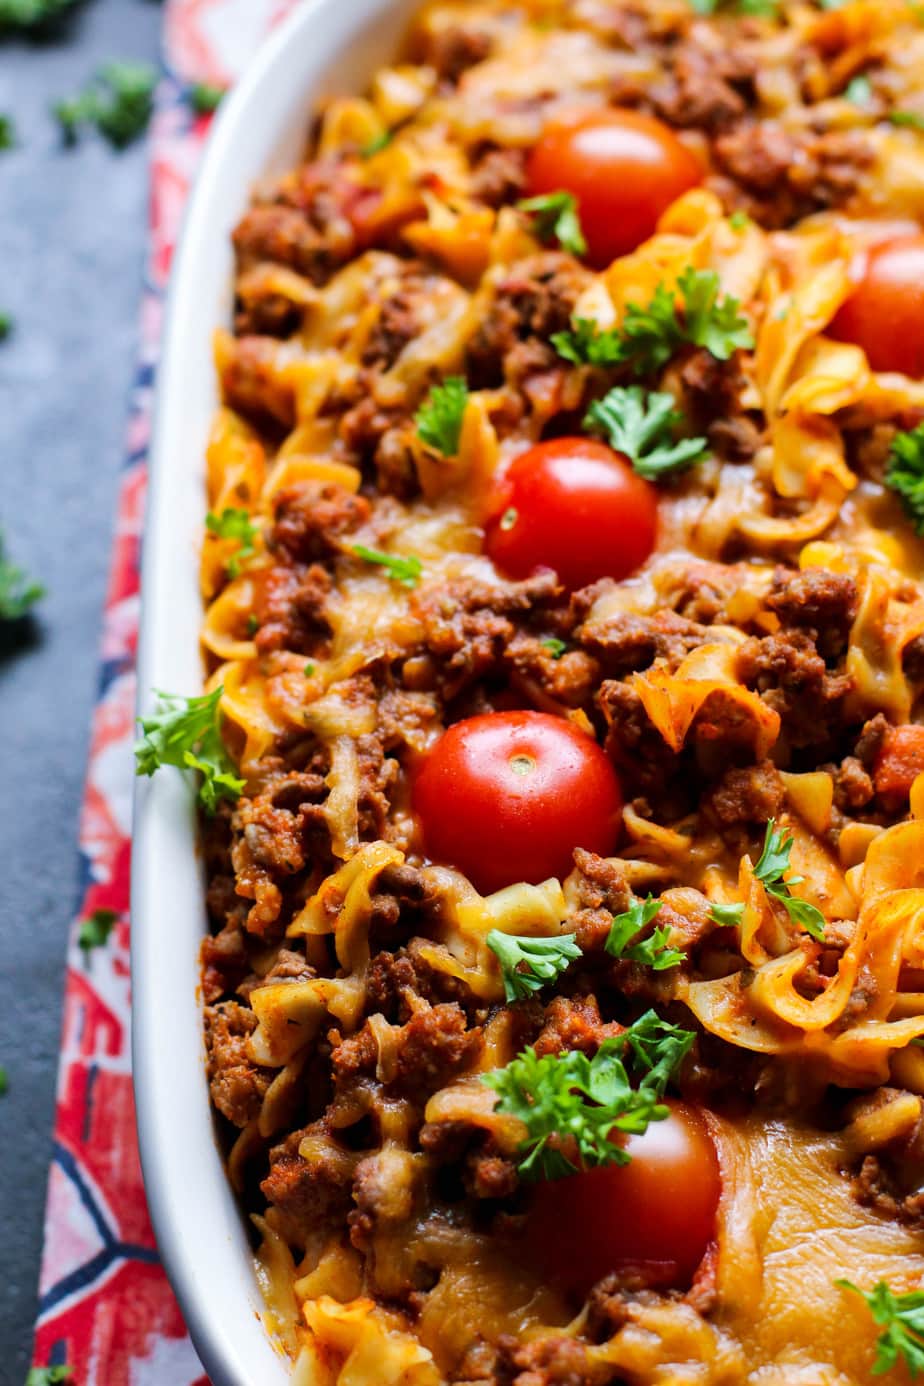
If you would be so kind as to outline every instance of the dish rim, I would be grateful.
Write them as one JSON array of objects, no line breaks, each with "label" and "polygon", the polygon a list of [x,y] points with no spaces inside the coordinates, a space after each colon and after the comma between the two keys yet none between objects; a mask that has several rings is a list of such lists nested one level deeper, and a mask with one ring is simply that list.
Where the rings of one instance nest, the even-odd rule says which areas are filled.
[{"label": "dish rim", "polygon": [[[203,687],[198,553],[205,510],[204,461],[208,424],[218,402],[211,351],[211,332],[228,318],[232,283],[231,228],[249,202],[253,185],[261,176],[292,166],[305,146],[308,120],[326,83],[355,90],[394,43],[395,30],[417,9],[420,0],[301,0],[258,49],[241,79],[221,106],[190,195],[175,251],[166,299],[149,450],[141,581],[136,712],[150,712],[156,688],[199,695]],[[182,774],[172,771],[134,782],[131,875],[132,1061],[139,1149],[148,1207],[162,1261],[203,1367],[214,1386],[284,1386],[292,1364],[269,1335],[241,1208],[230,1184],[218,1142],[206,1079],[198,953],[206,929],[204,881],[193,789]]]}]

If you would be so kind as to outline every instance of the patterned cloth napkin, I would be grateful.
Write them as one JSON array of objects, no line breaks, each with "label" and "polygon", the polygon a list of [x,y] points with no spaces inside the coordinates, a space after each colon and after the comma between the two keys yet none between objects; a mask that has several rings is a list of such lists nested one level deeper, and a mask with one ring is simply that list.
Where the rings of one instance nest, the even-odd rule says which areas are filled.
[{"label": "patterned cloth napkin", "polygon": [[[130,1052],[129,869],[140,554],[153,383],[157,367],[167,277],[187,194],[208,132],[209,118],[194,116],[188,98],[189,84],[198,80],[226,86],[236,78],[262,37],[298,0],[171,0],[165,16],[164,70],[151,129],[151,230],[141,315],[140,359],[133,387],[102,636],[101,669],[79,838],[80,863],[79,908],[70,933],[53,1151],[47,1197],[34,1360],[37,1365],[69,1364],[72,1386],[208,1386],[159,1260],[145,1202],[136,1139]],[[114,910],[119,920],[106,945],[84,956],[76,941],[80,921],[99,908]]]}]

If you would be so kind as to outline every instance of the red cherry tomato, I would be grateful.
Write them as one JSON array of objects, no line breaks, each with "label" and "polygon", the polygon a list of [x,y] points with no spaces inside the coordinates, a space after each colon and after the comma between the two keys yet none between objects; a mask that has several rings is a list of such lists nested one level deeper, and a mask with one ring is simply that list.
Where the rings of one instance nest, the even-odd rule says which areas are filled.
[{"label": "red cherry tomato", "polygon": [[580,846],[602,855],[611,854],[616,845],[622,801],[617,777],[607,756],[592,738],[561,718],[533,711],[514,711],[481,715],[451,725],[428,755],[414,782],[413,803],[422,825],[426,850],[432,859],[457,867],[485,894],[522,880],[535,884],[551,876],[564,877],[572,868],[573,848]]},{"label": "red cherry tomato", "polygon": [[924,235],[906,235],[886,242],[870,250],[866,256],[856,288],[837,313],[830,329],[832,336],[862,347],[873,369],[879,371],[899,371],[914,377],[924,376]]},{"label": "red cherry tomato", "polygon": [[633,250],[655,231],[658,218],[675,199],[702,181],[703,171],[699,161],[660,120],[634,111],[611,109],[569,111],[548,121],[530,156],[527,171],[528,190],[531,197],[563,190],[575,194],[591,263],[602,269],[617,257]]},{"label": "red cherry tomato", "polygon": [[715,1221],[720,1192],[720,1173],[714,1145],[696,1109],[675,1101],[666,1120],[652,1123],[643,1135],[626,1137],[624,1146],[632,1161],[624,1166],[609,1165],[535,1186],[526,1227],[527,1252],[551,1279],[579,1300],[585,1298],[595,1283],[614,1270],[640,1267],[650,1283],[662,1287],[687,1288],[715,1235]]},{"label": "red cherry tomato", "polygon": [[657,500],[655,488],[636,474],[623,457],[601,442],[578,437],[558,439],[539,444],[515,458],[500,481],[485,528],[485,547],[493,562],[514,577],[526,577],[541,567],[551,568],[571,591],[607,576],[620,579],[632,572],[649,556],[655,544],[657,525]]}]

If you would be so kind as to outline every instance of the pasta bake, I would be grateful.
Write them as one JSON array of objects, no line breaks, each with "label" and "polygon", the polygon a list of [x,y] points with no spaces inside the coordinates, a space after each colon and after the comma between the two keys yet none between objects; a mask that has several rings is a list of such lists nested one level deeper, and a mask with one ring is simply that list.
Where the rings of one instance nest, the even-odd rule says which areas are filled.
[{"label": "pasta bake", "polygon": [[208,1078],[232,1181],[251,1222],[268,1327],[291,1358],[295,1386],[841,1386],[906,1381],[924,1368],[924,17],[904,0],[431,0],[363,94],[335,93],[319,109],[303,164],[259,187],[235,231],[234,317],[214,345],[222,402],[208,445],[201,572],[207,681],[201,696],[162,695],[137,748],[139,774],[170,764],[197,774],[211,927],[201,957]]}]

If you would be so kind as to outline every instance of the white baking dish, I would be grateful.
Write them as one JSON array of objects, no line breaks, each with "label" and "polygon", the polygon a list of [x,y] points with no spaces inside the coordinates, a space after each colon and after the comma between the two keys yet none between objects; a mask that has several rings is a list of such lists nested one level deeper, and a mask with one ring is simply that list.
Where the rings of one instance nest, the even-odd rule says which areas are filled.
[{"label": "white baking dish", "polygon": [[[202,612],[198,586],[198,552],[205,510],[204,453],[211,416],[217,404],[210,334],[230,319],[232,270],[229,236],[258,177],[292,166],[303,153],[312,110],[325,93],[360,90],[376,66],[393,56],[417,0],[306,0],[270,38],[220,114],[198,179],[174,267],[157,397],[144,558],[139,683],[141,711],[151,708],[153,688],[189,694],[201,692],[202,674],[198,637]],[[167,771],[139,783],[135,800],[132,888],[133,1050],[140,1145],[147,1195],[161,1253],[199,1354],[214,1386],[281,1386],[289,1379],[289,1364],[270,1342],[260,1318],[262,1307],[244,1224],[226,1179],[209,1108],[198,987],[198,947],[206,926],[202,870],[197,848],[193,790],[178,771]]]}]

